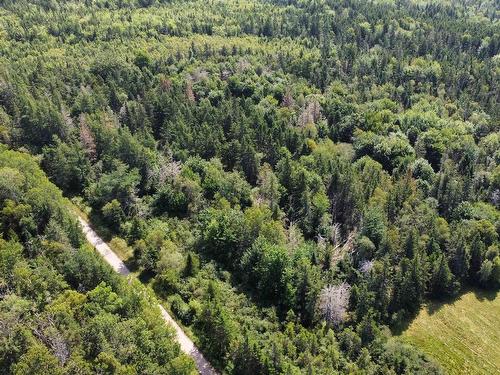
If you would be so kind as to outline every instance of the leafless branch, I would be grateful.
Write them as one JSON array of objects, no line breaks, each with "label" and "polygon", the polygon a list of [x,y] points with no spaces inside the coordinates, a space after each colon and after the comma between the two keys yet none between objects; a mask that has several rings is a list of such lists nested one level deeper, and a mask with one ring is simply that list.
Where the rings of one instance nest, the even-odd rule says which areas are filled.
[{"label": "leafless branch", "polygon": [[350,285],[344,282],[335,286],[326,286],[321,292],[319,300],[319,307],[322,317],[326,320],[328,324],[338,325],[343,322],[346,318],[350,295]]}]

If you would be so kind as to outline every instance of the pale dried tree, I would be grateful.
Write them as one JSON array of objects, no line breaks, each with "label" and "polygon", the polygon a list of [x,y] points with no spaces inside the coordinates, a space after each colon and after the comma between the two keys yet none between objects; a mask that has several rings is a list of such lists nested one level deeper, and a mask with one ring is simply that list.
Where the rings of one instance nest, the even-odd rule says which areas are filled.
[{"label": "pale dried tree", "polygon": [[225,69],[221,71],[220,75],[220,79],[224,81],[226,81],[231,75],[231,71],[226,69]]},{"label": "pale dried tree", "polygon": [[49,344],[52,351],[54,355],[59,361],[63,365],[66,363],[70,356],[70,350],[68,344],[66,340],[58,331],[55,335],[50,338]]},{"label": "pale dried tree", "polygon": [[165,167],[165,171],[167,178],[173,179],[180,175],[180,174],[182,170],[182,165],[181,161],[177,161],[172,159],[170,161],[166,163]]},{"label": "pale dried tree", "polygon": [[288,227],[287,232],[286,230],[287,244],[288,244],[287,249],[292,252],[299,247],[301,243],[303,243],[304,240],[301,232],[297,225],[293,222],[291,222]]},{"label": "pale dried tree", "polygon": [[88,158],[93,162],[96,160],[97,153],[96,150],[96,144],[92,133],[86,121],[85,115],[81,114],[79,118],[80,136],[80,140],[84,150]]},{"label": "pale dried tree", "polygon": [[308,112],[307,109],[304,109],[299,116],[297,121],[297,125],[301,128],[303,128],[310,124],[314,123],[313,122],[312,118]]},{"label": "pale dried tree", "polygon": [[500,207],[500,190],[498,189],[497,189],[493,191],[491,195],[491,201],[494,206],[499,207]]},{"label": "pale dried tree", "polygon": [[165,77],[162,77],[160,80],[160,84],[161,88],[164,92],[168,92],[171,90],[172,86],[172,82],[169,78]]},{"label": "pale dried tree", "polygon": [[125,101],[120,108],[118,114],[119,117],[122,121],[127,118],[126,117],[128,113],[127,103]]},{"label": "pale dried tree", "polygon": [[209,75],[207,71],[203,69],[199,68],[193,72],[190,76],[191,80],[196,83],[197,82],[202,81],[208,79]]},{"label": "pale dried tree", "polygon": [[349,303],[350,293],[350,285],[344,281],[343,283],[333,286],[328,286],[322,289],[319,300],[319,309],[323,318],[324,318],[329,325],[338,325],[343,322],[344,322],[347,316],[347,311]]},{"label": "pale dried tree", "polygon": [[191,102],[195,102],[196,99],[195,96],[192,85],[192,80],[189,78],[188,77],[186,84],[185,91],[185,95],[188,101]]},{"label": "pale dried tree", "polygon": [[170,160],[159,165],[158,172],[158,178],[160,185],[164,183],[169,180],[173,180],[180,175],[182,168],[182,164],[180,161]]},{"label": "pale dried tree", "polygon": [[332,223],[332,224],[329,229],[328,232],[330,242],[335,246],[336,246],[340,243],[341,229],[340,223]]},{"label": "pale dried tree", "polygon": [[159,188],[167,182],[171,182],[175,180],[181,173],[182,169],[182,162],[174,160],[171,152],[169,149],[164,156],[163,154],[158,155],[157,162],[148,168],[146,172],[147,178],[151,185]]},{"label": "pale dried tree", "polygon": [[373,268],[374,262],[373,260],[365,260],[361,262],[359,269],[362,273],[368,273]]},{"label": "pale dried tree", "polygon": [[49,347],[52,352],[62,365],[66,363],[70,356],[70,349],[68,343],[66,339],[58,329],[51,316],[42,317],[36,313],[38,320],[38,326],[33,328],[34,335]]},{"label": "pale dried tree", "polygon": [[317,100],[312,100],[304,107],[301,113],[298,118],[297,123],[299,127],[303,128],[308,125],[317,123],[320,119],[322,115],[321,114],[321,106]]},{"label": "pale dried tree", "polygon": [[316,100],[314,100],[310,102],[308,106],[308,110],[312,117],[314,122],[316,123],[320,120],[322,116],[321,111],[321,107],[320,103]]},{"label": "pale dried tree", "polygon": [[284,97],[283,97],[281,105],[284,107],[291,108],[295,105],[295,101],[293,97],[290,89],[288,88],[285,93]]},{"label": "pale dried tree", "polygon": [[338,262],[345,257],[351,257],[355,250],[354,241],[356,235],[356,231],[351,231],[343,243],[341,243],[340,238],[340,233],[334,243],[331,252],[331,265],[332,267]]},{"label": "pale dried tree", "polygon": [[72,128],[74,124],[73,123],[73,119],[72,119],[70,111],[65,107],[62,107],[61,109],[61,113],[63,120],[65,124],[68,128]]},{"label": "pale dried tree", "polygon": [[250,68],[251,66],[251,65],[246,59],[240,58],[237,64],[236,68],[237,72],[242,72]]}]

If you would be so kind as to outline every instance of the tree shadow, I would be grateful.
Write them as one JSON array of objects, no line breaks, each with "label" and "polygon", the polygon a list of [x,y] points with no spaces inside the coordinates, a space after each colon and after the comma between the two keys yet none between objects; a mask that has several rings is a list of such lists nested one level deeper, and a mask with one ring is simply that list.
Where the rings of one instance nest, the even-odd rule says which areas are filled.
[{"label": "tree shadow", "polygon": [[155,273],[151,271],[146,270],[142,270],[144,271],[140,272],[138,276],[137,276],[141,283],[145,284],[149,284],[151,280],[155,277]]},{"label": "tree shadow", "polygon": [[403,317],[396,318],[395,322],[390,325],[390,329],[393,335],[398,336],[408,329],[411,324],[414,320],[419,314],[422,310],[426,310],[429,315],[433,315],[445,306],[454,304],[456,300],[460,298],[463,293],[459,293],[458,295],[441,299],[428,299],[421,307],[418,311],[411,313],[407,313],[407,315]]},{"label": "tree shadow", "polygon": [[[91,224],[92,228],[103,241],[109,244],[112,239],[116,236],[107,226],[104,222],[100,214],[92,210],[89,215],[89,221]],[[125,259],[121,259],[130,272],[136,272],[139,268],[137,261],[133,255]],[[121,254],[117,253],[114,248],[112,251],[116,253],[120,259],[122,258]]]},{"label": "tree shadow", "polygon": [[231,274],[230,280],[227,281],[229,284],[237,294],[243,294],[247,298],[250,303],[256,306],[262,315],[262,316],[266,316],[272,311],[280,321],[283,321],[286,317],[287,310],[283,309],[283,308],[280,304],[279,300],[266,298],[256,289],[255,285],[247,284],[242,280],[240,276],[233,274]]},{"label": "tree shadow", "polygon": [[139,267],[136,260],[132,255],[131,257],[123,261],[123,262],[130,271],[130,272],[134,272],[138,270],[139,268]]},{"label": "tree shadow", "polygon": [[463,290],[452,296],[442,297],[444,298],[438,299],[429,299],[425,306],[425,310],[426,308],[428,315],[432,315],[436,313],[444,307],[448,305],[453,305],[458,300],[465,294],[469,292],[467,290]]},{"label": "tree shadow", "polygon": [[473,289],[472,291],[477,300],[482,301],[486,300],[491,301],[495,300],[497,298],[499,291],[497,290],[487,290],[477,289]]},{"label": "tree shadow", "polygon": [[454,302],[452,301],[432,300],[434,301],[430,301],[426,304],[425,309],[426,309],[428,314],[431,316],[440,310],[446,305],[453,305]]},{"label": "tree shadow", "polygon": [[429,315],[433,315],[440,310],[445,306],[449,305],[453,305],[466,294],[473,293],[475,297],[478,301],[483,301],[485,300],[492,301],[498,296],[498,291],[494,290],[481,289],[477,287],[470,286],[461,290],[457,295],[439,300],[431,300],[426,304],[426,308]]},{"label": "tree shadow", "polygon": [[111,240],[113,236],[112,232],[107,228],[103,221],[101,216],[93,210],[92,210],[88,216],[89,216],[89,221],[91,224],[92,228],[98,235],[100,237],[106,242],[112,241]]},{"label": "tree shadow", "polygon": [[397,336],[401,335],[404,331],[406,331],[412,322],[416,317],[418,314],[418,312],[399,319],[396,322],[389,325],[389,328],[393,336]]}]

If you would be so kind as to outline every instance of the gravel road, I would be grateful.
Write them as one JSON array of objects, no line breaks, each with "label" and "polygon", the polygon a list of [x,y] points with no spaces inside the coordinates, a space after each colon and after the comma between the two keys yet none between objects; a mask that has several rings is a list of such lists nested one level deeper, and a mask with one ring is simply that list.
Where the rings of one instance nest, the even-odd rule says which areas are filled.
[{"label": "gravel road", "polygon": [[[190,338],[186,335],[180,327],[169,314],[164,307],[159,304],[162,316],[165,322],[173,326],[176,332],[177,340],[182,351],[192,357],[196,364],[198,370],[201,375],[218,375],[218,374],[194,344]],[[83,218],[79,217],[79,221],[82,227],[82,229],[89,243],[91,243],[105,260],[115,271],[124,276],[130,275],[130,271],[120,259],[111,249],[97,234]]]}]

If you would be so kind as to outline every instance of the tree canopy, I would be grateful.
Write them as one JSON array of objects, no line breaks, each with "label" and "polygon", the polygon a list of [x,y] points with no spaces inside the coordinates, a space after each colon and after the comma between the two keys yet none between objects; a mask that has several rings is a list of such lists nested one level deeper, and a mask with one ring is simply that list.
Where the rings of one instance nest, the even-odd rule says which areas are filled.
[{"label": "tree canopy", "polygon": [[61,193],[45,176],[92,217],[94,221],[189,330],[204,353],[221,372],[229,374],[441,373],[440,367],[413,347],[401,343],[390,334],[412,318],[427,299],[447,299],[469,286],[497,290],[500,286],[500,80],[500,42],[498,8],[494,1],[290,0],[167,1],[161,0],[5,0],[0,2],[0,258],[0,312],[11,325],[0,346],[0,365],[7,373],[70,372],[75,366],[92,373],[190,373],[193,364],[179,353],[169,330],[156,323],[157,312],[118,280],[83,243],[76,222],[64,211]]}]

